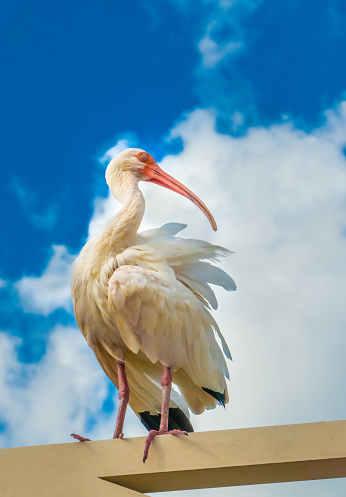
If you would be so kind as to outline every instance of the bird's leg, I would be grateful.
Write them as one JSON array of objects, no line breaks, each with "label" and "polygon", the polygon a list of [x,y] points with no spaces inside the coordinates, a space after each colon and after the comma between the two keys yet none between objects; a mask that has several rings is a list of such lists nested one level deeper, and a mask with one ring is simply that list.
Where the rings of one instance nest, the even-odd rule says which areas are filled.
[{"label": "bird's leg", "polygon": [[168,432],[169,408],[170,400],[170,396],[172,385],[172,376],[171,371],[169,367],[164,367],[164,371],[160,383],[162,387],[162,395],[161,412],[160,427],[159,432]]},{"label": "bird's leg", "polygon": [[150,431],[145,443],[143,462],[145,462],[148,457],[149,448],[154,438],[158,435],[168,434],[177,435],[188,435],[188,433],[184,431],[176,429],[168,431],[169,416],[169,412],[170,396],[172,385],[172,376],[171,372],[170,367],[164,366],[164,371],[160,381],[162,388],[162,394],[161,413],[160,426],[159,430],[150,430]]},{"label": "bird's leg", "polygon": [[120,438],[124,438],[123,429],[124,421],[130,392],[126,372],[125,363],[117,362],[118,382],[118,394],[119,404],[115,429],[113,436],[113,439]]},{"label": "bird's leg", "polygon": [[[119,405],[116,424],[113,439],[119,438],[123,438],[123,426],[130,392],[129,388],[126,374],[125,363],[117,362],[118,382],[118,391]],[[90,441],[90,439],[81,436],[74,433],[70,435],[75,439],[81,442]]]}]

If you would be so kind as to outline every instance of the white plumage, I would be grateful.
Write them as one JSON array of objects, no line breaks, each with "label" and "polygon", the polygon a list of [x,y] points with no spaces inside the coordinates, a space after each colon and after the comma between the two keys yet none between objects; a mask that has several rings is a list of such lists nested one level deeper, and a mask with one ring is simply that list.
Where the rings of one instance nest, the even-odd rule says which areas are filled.
[{"label": "white plumage", "polygon": [[224,395],[224,401],[228,401],[227,387],[225,380],[228,376],[227,366],[222,352],[214,336],[219,335],[225,356],[231,358],[228,347],[210,311],[217,308],[217,301],[210,284],[221,286],[226,290],[236,290],[235,283],[226,273],[210,263],[230,253],[227,249],[197,240],[180,238],[176,236],[186,225],[171,223],[156,229],[136,234],[144,213],[144,199],[138,187],[138,181],[143,180],[155,182],[174,190],[195,202],[206,214],[216,230],[215,222],[203,203],[189,191],[160,169],[150,155],[138,149],[128,149],[110,163],[107,169],[106,178],[113,192],[123,205],[123,209],[89,240],[74,264],[72,280],[72,293],[78,325],[108,377],[118,386],[118,375],[117,364],[125,362],[130,393],[129,404],[137,414],[149,411],[153,416],[161,411],[161,391],[158,385],[163,366],[170,368],[174,382],[179,388],[181,395],[171,395],[170,407],[179,407],[186,412],[186,403],[194,413],[200,414],[206,408],[216,407],[216,399],[202,388]]}]

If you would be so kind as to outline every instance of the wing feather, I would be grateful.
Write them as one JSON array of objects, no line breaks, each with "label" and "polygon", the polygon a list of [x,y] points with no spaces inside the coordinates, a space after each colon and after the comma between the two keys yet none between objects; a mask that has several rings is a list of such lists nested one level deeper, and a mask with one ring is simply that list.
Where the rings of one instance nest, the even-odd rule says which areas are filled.
[{"label": "wing feather", "polygon": [[[175,274],[168,271],[164,274],[147,268],[130,265],[116,268],[109,282],[109,293],[108,297],[110,309],[114,311],[119,330],[126,345],[134,352],[140,350],[154,363],[158,361],[174,370],[181,368],[185,370],[196,383],[221,392],[225,389],[224,376],[218,363],[219,359],[218,354],[219,347],[214,337],[213,324],[204,306],[188,288],[175,278]],[[203,382],[206,367],[211,368],[214,372],[206,386]]]},{"label": "wing feather", "polygon": [[159,228],[155,229],[148,230],[140,233],[138,235],[139,238],[152,239],[158,237],[174,236],[175,235],[187,227],[188,226],[186,224],[176,223],[171,222],[173,223],[167,223]]},{"label": "wing feather", "polygon": [[158,314],[155,308],[150,305],[143,305],[142,307],[141,318],[143,326],[143,327],[148,334],[153,334],[155,331],[157,321],[158,317]]}]

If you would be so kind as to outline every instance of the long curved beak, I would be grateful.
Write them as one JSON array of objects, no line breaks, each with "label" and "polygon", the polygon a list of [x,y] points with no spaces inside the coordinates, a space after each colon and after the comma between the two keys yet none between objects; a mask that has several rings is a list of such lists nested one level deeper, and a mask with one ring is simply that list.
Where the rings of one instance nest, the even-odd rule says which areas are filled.
[{"label": "long curved beak", "polygon": [[187,198],[193,202],[205,215],[208,219],[210,223],[213,230],[216,231],[217,227],[215,220],[211,213],[204,203],[191,191],[186,187],[171,176],[162,170],[156,163],[145,166],[142,171],[143,173],[148,179],[144,180],[150,182],[157,184],[173,191]]}]

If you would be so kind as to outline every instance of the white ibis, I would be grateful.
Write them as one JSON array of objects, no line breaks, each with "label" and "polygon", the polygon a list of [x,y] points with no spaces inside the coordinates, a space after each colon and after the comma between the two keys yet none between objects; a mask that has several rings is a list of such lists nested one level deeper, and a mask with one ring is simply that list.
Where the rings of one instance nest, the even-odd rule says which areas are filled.
[{"label": "white ibis", "polygon": [[[74,264],[71,284],[76,318],[80,329],[104,371],[118,389],[119,406],[113,438],[123,438],[123,424],[128,403],[150,432],[145,445],[144,462],[147,457],[150,444],[155,436],[163,434],[185,435],[193,430],[188,418],[188,406],[196,415],[216,406],[217,402],[223,405],[229,401],[226,383],[228,372],[224,356],[214,336],[219,336],[224,354],[231,359],[228,347],[210,311],[217,308],[217,301],[209,283],[221,286],[227,290],[236,290],[236,284],[225,272],[209,263],[230,252],[226,249],[198,240],[175,237],[186,225],[172,223],[153,230],[137,233],[145,211],[145,201],[138,181],[152,182],[172,190],[190,199],[207,217],[213,229],[217,229],[214,218],[201,200],[192,192],[160,168],[151,155],[140,149],[130,148],[121,153],[109,163],[106,172],[106,180],[113,194],[122,203],[122,210],[113,217],[87,242]],[[88,440],[73,433],[74,438],[83,441]],[[172,388],[172,381],[178,387],[180,394]]]}]

